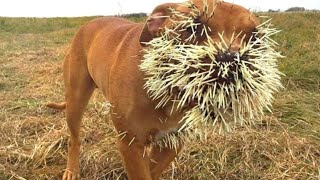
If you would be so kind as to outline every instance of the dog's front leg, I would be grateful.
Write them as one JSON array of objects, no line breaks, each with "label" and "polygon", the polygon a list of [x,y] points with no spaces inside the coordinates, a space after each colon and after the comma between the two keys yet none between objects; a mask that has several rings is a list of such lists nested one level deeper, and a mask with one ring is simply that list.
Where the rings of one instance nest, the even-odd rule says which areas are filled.
[{"label": "dog's front leg", "polygon": [[143,156],[144,150],[144,146],[142,143],[136,142],[127,141],[124,139],[122,140],[118,139],[117,144],[121,154],[125,167],[128,176],[130,180],[152,180],[150,172],[150,168],[149,165],[150,163],[148,158],[144,157]]},{"label": "dog's front leg", "polygon": [[150,168],[152,179],[153,180],[158,180],[160,177],[162,173],[169,165],[174,159],[181,150],[182,149],[182,145],[181,145],[176,149],[178,150],[167,148],[162,148],[161,151],[159,147],[154,147],[152,148],[150,157],[152,160],[150,163]]}]

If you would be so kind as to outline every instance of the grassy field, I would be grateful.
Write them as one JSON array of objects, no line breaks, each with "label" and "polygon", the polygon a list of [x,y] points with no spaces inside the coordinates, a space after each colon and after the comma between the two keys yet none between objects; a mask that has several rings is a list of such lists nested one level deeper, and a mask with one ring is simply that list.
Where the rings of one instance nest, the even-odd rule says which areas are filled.
[{"label": "grassy field", "polygon": [[[279,60],[279,68],[284,73],[283,82],[285,89],[276,94],[273,112],[268,114],[264,121],[251,129],[240,128],[234,133],[223,136],[219,135],[213,135],[203,142],[195,142],[187,144],[179,156],[165,173],[162,179],[320,179],[320,32],[320,13],[280,13],[272,15],[274,24],[284,31],[275,37],[279,44],[279,48],[287,58]],[[60,179],[65,166],[68,135],[64,118],[64,113],[47,109],[44,104],[50,101],[62,101],[64,93],[62,78],[62,61],[73,35],[80,26],[94,17],[83,18],[58,18],[48,19],[26,18],[0,18],[0,179]],[[96,92],[92,98],[84,117],[82,129],[82,137],[81,174],[84,179],[126,179],[123,167],[115,145],[115,135],[113,127],[108,118],[106,106],[100,93]]]}]

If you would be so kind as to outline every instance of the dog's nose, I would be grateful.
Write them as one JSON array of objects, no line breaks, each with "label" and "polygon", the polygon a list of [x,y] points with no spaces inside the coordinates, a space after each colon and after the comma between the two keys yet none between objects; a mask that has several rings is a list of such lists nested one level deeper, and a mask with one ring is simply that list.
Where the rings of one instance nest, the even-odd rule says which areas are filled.
[{"label": "dog's nose", "polygon": [[221,62],[233,62],[236,56],[236,52],[232,52],[228,50],[223,52],[221,51],[219,51],[216,56],[216,61]]}]

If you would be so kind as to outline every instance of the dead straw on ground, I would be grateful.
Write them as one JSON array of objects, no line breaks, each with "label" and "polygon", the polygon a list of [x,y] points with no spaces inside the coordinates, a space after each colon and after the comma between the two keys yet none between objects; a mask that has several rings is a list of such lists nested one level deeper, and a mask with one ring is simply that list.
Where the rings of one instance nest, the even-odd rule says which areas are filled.
[{"label": "dead straw on ground", "polygon": [[[284,83],[286,90],[276,95],[275,99],[274,113],[268,114],[264,121],[252,128],[239,128],[236,132],[226,135],[218,135],[212,134],[206,141],[194,141],[185,145],[178,157],[163,174],[162,179],[320,179],[319,98],[319,57],[317,53],[320,46],[320,36],[316,33],[320,28],[315,22],[318,22],[319,14],[273,14],[275,24],[279,25],[284,30],[278,41],[288,60],[281,61],[280,68],[286,75]],[[66,164],[66,156],[68,133],[66,126],[64,113],[47,109],[44,104],[50,101],[63,101],[62,60],[71,38],[80,24],[84,24],[89,19],[10,19],[0,18],[7,30],[0,30],[0,172],[0,179],[60,179]],[[81,175],[83,179],[127,179],[124,170],[115,142],[115,134],[113,126],[109,119],[105,103],[100,93],[95,93],[85,113],[81,130],[82,141],[81,166]]]}]

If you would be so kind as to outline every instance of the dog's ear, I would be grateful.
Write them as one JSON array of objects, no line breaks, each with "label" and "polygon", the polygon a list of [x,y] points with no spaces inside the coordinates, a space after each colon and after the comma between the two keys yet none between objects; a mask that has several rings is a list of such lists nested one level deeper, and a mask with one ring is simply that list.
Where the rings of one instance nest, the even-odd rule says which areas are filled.
[{"label": "dog's ear", "polygon": [[167,3],[160,5],[155,8],[152,13],[147,20],[141,33],[140,38],[140,42],[143,46],[144,44],[145,43],[151,41],[157,34],[161,28],[162,28],[165,26],[166,22],[169,18],[171,11],[170,9],[176,9],[177,6],[179,6],[175,3]]}]

